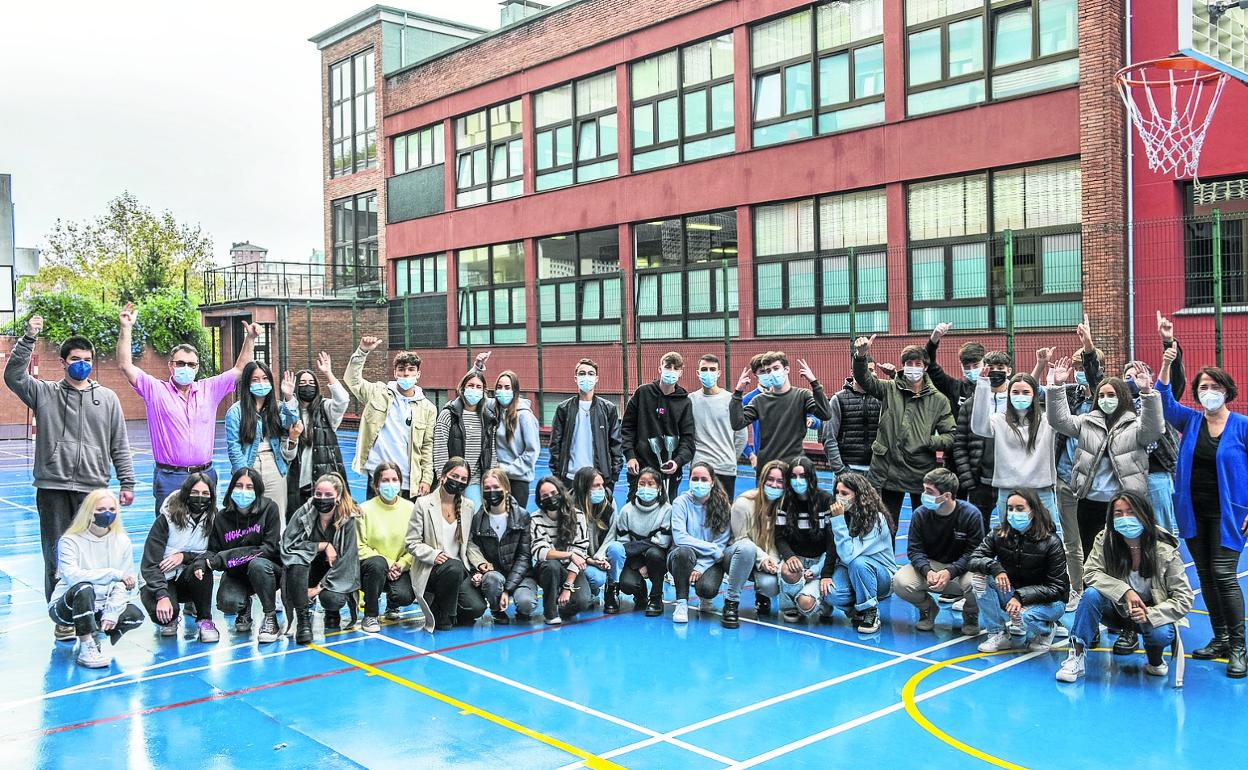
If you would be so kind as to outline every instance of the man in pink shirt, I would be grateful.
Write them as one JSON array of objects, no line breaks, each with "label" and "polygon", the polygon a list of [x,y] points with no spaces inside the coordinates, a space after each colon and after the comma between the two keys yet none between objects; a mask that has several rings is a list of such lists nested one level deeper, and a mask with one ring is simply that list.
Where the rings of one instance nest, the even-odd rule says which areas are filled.
[{"label": "man in pink shirt", "polygon": [[200,364],[198,351],[189,344],[178,345],[170,351],[169,380],[157,379],[134,365],[132,358],[132,332],[136,317],[133,304],[126,304],[119,316],[120,329],[117,351],[120,368],[134,389],[145,403],[151,444],[155,464],[153,488],[157,512],[167,496],[177,491],[190,473],[203,472],[218,480],[212,464],[218,406],[225,397],[233,392],[245,366],[253,360],[254,343],[260,332],[259,324],[244,322],[245,338],[234,367],[215,376],[197,380]]}]

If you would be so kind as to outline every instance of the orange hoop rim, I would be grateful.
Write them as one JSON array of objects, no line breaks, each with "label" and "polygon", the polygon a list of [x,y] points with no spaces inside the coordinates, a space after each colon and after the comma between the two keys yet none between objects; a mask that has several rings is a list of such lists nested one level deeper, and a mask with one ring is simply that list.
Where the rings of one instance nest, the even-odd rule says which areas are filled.
[{"label": "orange hoop rim", "polygon": [[1166,70],[1176,72],[1188,73],[1185,77],[1173,79],[1173,84],[1181,86],[1189,86],[1201,83],[1209,83],[1229,76],[1214,67],[1188,56],[1176,55],[1169,57],[1143,61],[1131,64],[1118,71],[1116,78],[1121,85],[1130,88],[1148,88],[1171,85],[1171,80],[1151,80],[1143,76],[1144,71],[1150,69]]}]

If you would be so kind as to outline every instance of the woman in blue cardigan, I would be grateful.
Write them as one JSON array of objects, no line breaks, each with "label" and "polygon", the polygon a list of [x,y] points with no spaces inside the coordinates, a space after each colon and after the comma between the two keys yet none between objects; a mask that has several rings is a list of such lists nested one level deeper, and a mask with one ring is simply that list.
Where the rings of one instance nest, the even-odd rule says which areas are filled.
[{"label": "woman in blue cardigan", "polygon": [[1191,653],[1197,659],[1228,658],[1227,677],[1242,678],[1248,674],[1245,646],[1244,599],[1237,577],[1237,566],[1248,531],[1248,417],[1228,411],[1226,404],[1235,399],[1238,390],[1230,374],[1218,367],[1204,367],[1192,379],[1192,390],[1204,409],[1200,411],[1181,405],[1174,398],[1170,386],[1170,369],[1176,355],[1174,347],[1165,351],[1157,389],[1161,396],[1166,419],[1182,436],[1176,470],[1175,501],[1181,535],[1186,539],[1197,570],[1214,633],[1213,641]]},{"label": "woman in blue cardigan", "polygon": [[279,402],[274,391],[272,373],[264,363],[254,361],[247,364],[240,379],[235,402],[225,414],[226,445],[232,474],[245,467],[254,468],[263,478],[265,494],[277,507],[284,525],[288,517],[286,476],[289,462],[297,454],[299,433],[302,426],[293,400],[295,387],[293,375],[288,371],[282,384],[283,400]]}]

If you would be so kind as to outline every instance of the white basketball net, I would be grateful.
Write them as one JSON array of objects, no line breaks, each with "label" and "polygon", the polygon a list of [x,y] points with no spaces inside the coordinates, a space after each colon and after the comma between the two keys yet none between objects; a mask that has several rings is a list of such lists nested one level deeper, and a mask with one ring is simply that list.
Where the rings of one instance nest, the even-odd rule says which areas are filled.
[{"label": "white basketball net", "polygon": [[1129,116],[1140,135],[1150,169],[1181,177],[1196,177],[1199,159],[1208,128],[1228,77],[1224,73],[1152,67],[1144,67],[1119,72],[1117,85]]}]

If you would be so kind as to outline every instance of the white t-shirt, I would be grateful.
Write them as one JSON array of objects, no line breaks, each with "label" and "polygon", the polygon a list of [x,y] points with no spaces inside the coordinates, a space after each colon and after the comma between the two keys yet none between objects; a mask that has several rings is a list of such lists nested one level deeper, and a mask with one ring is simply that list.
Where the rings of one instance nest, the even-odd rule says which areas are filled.
[{"label": "white t-shirt", "polygon": [[508,521],[508,513],[504,511],[501,513],[488,513],[489,524],[497,537],[501,540],[506,530]]},{"label": "white t-shirt", "polygon": [[1142,577],[1138,571],[1132,571],[1129,575],[1128,581],[1131,587],[1146,604],[1152,602],[1152,596],[1151,581]]},{"label": "white t-shirt", "polygon": [[567,471],[567,478],[571,479],[580,468],[594,465],[594,450],[591,415],[592,401],[577,401],[576,421],[573,428],[573,434]]}]

